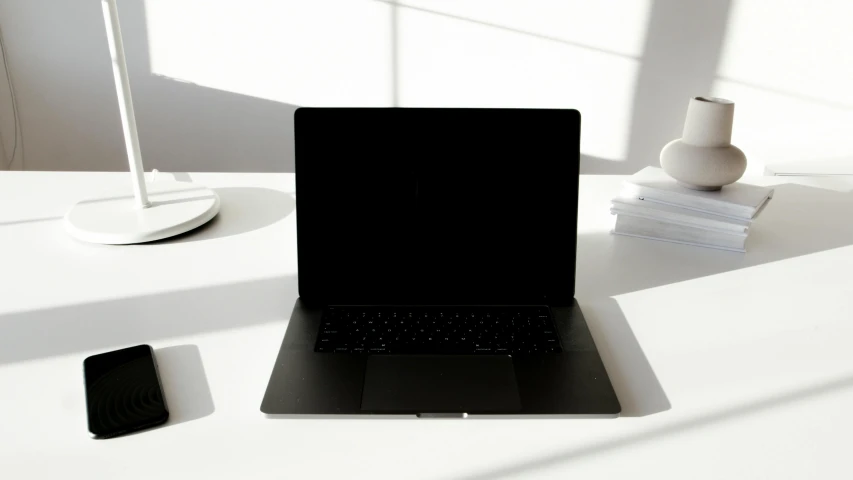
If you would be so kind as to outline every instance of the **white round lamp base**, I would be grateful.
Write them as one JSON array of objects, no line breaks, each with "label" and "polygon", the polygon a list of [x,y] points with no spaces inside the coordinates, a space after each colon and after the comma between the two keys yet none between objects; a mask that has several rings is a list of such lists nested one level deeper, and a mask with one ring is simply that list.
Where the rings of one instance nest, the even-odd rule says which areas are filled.
[{"label": "white round lamp base", "polygon": [[134,196],[128,191],[82,201],[71,208],[65,216],[65,228],[73,237],[86,242],[105,244],[134,244],[159,240],[187,232],[204,224],[216,216],[220,207],[219,197],[213,190],[193,183],[169,181],[146,182],[150,207],[142,208],[137,206]]}]

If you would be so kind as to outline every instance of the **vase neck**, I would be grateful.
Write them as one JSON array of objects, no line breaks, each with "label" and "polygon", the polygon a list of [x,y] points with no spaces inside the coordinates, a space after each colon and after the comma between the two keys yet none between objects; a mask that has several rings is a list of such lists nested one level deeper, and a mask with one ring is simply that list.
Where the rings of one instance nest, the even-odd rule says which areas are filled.
[{"label": "vase neck", "polygon": [[691,145],[709,147],[719,147],[731,145],[731,139],[734,109],[734,103],[727,100],[710,97],[694,97],[689,103],[683,131],[682,141]]}]

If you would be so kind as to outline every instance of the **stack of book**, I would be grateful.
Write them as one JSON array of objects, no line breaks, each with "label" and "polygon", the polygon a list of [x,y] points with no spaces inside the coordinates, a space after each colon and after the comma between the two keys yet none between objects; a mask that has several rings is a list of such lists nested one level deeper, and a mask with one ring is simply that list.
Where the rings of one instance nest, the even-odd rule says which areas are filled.
[{"label": "stack of book", "polygon": [[613,234],[638,237],[733,251],[745,252],[745,245],[752,223],[772,197],[774,189],[740,183],[728,185],[717,191],[699,191],[690,189],[679,184],[659,168],[647,167],[627,180],[619,196],[612,201],[611,213],[617,215]]}]

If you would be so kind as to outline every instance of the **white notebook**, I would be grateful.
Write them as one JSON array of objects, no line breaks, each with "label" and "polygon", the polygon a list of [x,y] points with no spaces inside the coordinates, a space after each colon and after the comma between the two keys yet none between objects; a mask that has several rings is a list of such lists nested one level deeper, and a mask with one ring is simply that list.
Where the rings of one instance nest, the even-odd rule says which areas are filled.
[{"label": "white notebook", "polygon": [[617,197],[612,200],[611,214],[627,214],[692,227],[742,234],[747,233],[752,220],[733,218],[656,202],[652,202],[631,197]]},{"label": "white notebook", "polygon": [[635,216],[619,214],[612,233],[616,234],[697,246],[740,252],[745,252],[745,245],[747,237],[745,234],[734,234],[672,224]]},{"label": "white notebook", "polygon": [[719,191],[700,191],[690,189],[679,184],[658,167],[647,167],[628,179],[624,184],[621,196],[640,199],[740,219],[753,219],[773,195],[774,189],[741,183],[736,183],[725,186]]}]

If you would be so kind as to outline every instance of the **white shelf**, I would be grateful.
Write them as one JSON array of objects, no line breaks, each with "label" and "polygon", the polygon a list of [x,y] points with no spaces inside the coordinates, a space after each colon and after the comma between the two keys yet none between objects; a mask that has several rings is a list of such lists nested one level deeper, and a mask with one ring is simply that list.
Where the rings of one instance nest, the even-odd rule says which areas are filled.
[{"label": "white shelf", "polygon": [[825,160],[790,162],[771,164],[766,165],[765,170],[765,175],[774,176],[826,176],[853,175],[853,155],[849,158],[845,158]]}]

